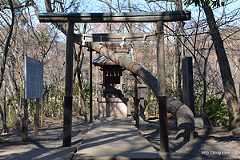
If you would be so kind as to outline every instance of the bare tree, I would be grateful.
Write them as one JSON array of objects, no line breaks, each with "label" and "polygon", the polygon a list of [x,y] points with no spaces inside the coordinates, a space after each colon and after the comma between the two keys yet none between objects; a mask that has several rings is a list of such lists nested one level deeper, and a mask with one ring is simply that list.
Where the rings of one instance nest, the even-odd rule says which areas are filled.
[{"label": "bare tree", "polygon": [[[0,90],[2,87],[3,82],[4,78],[4,75],[6,67],[7,59],[9,51],[10,46],[11,44],[11,40],[13,32],[14,23],[15,13],[14,9],[13,2],[12,0],[8,0],[8,2],[5,7],[7,8],[7,9],[0,11],[1,12],[0,15],[3,20],[7,25],[7,26],[9,29],[9,31],[6,37],[6,42],[4,42],[3,57],[2,55],[0,70]],[[2,105],[0,105],[0,112],[3,125],[3,132],[8,132],[6,116],[6,110],[4,109],[2,109]],[[11,13],[11,17],[7,17],[9,16],[5,13],[8,12],[9,12],[9,9]],[[7,19],[9,18],[10,20]],[[4,105],[5,107],[5,104]]]},{"label": "bare tree", "polygon": [[203,9],[206,15],[209,28],[210,32],[216,52],[217,58],[219,64],[223,85],[226,100],[229,107],[231,128],[235,128],[240,127],[240,111],[238,105],[238,101],[235,87],[231,72],[231,71],[228,59],[223,42],[222,38],[219,31],[219,27],[218,27],[212,10],[208,3],[205,1],[201,1]]}]

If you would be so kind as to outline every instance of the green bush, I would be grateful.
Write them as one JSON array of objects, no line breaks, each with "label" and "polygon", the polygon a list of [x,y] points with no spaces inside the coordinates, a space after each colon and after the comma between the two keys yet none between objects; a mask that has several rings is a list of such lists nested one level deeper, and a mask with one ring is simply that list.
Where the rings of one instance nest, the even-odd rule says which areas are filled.
[{"label": "green bush", "polygon": [[224,126],[228,125],[229,117],[228,110],[226,105],[221,99],[214,97],[209,97],[206,102],[205,111],[207,114],[209,118],[213,125],[214,126]]}]

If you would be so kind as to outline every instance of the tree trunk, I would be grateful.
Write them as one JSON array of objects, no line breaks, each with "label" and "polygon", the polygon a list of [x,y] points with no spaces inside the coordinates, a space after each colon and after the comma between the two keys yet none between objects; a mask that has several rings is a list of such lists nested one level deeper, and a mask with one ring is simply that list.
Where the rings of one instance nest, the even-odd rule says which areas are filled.
[{"label": "tree trunk", "polygon": [[[82,52],[82,48],[80,48],[80,50],[77,56],[76,56],[77,58],[75,59],[77,64],[76,67],[76,75],[78,80],[78,84],[80,96],[81,102],[82,102],[81,105],[84,117],[85,122],[89,121],[88,120],[87,115],[87,108],[86,99],[84,93],[81,74],[82,63],[83,65],[84,53]],[[81,55],[83,56],[80,56]]]},{"label": "tree trunk", "polygon": [[22,141],[27,141],[28,137],[28,103],[27,99],[24,99],[23,102],[23,110],[22,125]]},{"label": "tree trunk", "polygon": [[1,89],[4,78],[5,68],[7,60],[9,49],[11,44],[11,40],[13,32],[14,22],[15,15],[14,11],[13,4],[12,0],[8,0],[10,6],[11,12],[11,22],[9,28],[10,26],[10,28],[7,38],[6,37],[6,42],[4,47],[2,60],[0,68],[0,89]]},{"label": "tree trunk", "polygon": [[209,26],[210,31],[210,35],[212,36],[213,43],[216,51],[217,59],[220,69],[225,96],[226,101],[229,108],[230,120],[230,125],[233,129],[234,128],[240,127],[240,114],[238,105],[238,101],[235,87],[231,72],[229,63],[221,36],[217,25],[214,16],[213,12],[209,5],[205,3],[203,3],[203,7],[205,14],[207,18],[207,22]]},{"label": "tree trunk", "polygon": [[[175,70],[174,75],[175,79],[176,93],[177,97],[181,99],[183,98],[182,87],[182,81],[181,64],[181,59],[182,53],[181,51],[182,47],[181,43],[182,39],[180,35],[181,34],[183,33],[183,22],[179,22],[181,21],[177,22],[176,23],[176,44],[175,48],[174,63]],[[183,10],[182,5],[182,0],[175,0],[176,9],[179,10]]]},{"label": "tree trunk", "polygon": [[178,98],[182,99],[182,89],[181,82],[182,84],[181,77],[182,79],[181,74],[181,53],[180,48],[179,37],[176,38],[176,43],[175,52],[176,52],[174,56],[175,56],[174,58],[175,72],[174,74],[175,78],[176,94]]},{"label": "tree trunk", "polygon": [[6,92],[7,94],[6,86],[7,88],[6,83],[5,81],[4,94],[4,98],[3,111],[4,119],[3,124],[3,128],[5,133],[8,133],[7,120],[7,96]]},{"label": "tree trunk", "polygon": [[4,108],[3,110],[1,105],[0,107],[0,111],[1,119],[3,127],[2,133],[8,133],[7,123],[6,118],[6,114],[4,110]]},{"label": "tree trunk", "polygon": [[3,109],[1,105],[0,107],[0,113],[3,127],[3,131],[1,132],[6,133],[8,133],[7,120],[7,108],[6,110],[7,104],[7,102],[6,95],[7,97],[6,92],[6,83],[5,81],[4,93],[4,97],[2,98],[4,98],[3,102],[4,100],[3,105]]}]

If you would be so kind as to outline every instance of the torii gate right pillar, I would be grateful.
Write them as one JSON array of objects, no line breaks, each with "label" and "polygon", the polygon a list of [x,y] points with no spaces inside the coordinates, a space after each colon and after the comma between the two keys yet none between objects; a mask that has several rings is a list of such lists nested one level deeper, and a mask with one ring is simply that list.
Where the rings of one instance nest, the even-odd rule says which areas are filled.
[{"label": "torii gate right pillar", "polygon": [[170,152],[169,151],[169,147],[168,132],[167,128],[168,124],[167,119],[167,106],[166,101],[167,103],[166,90],[166,82],[165,77],[166,79],[165,70],[165,61],[164,42],[164,22],[162,21],[158,21],[156,24],[156,30],[157,34],[156,41],[157,63],[157,76],[160,83],[160,97],[158,97],[159,108],[159,112],[160,130],[160,148],[161,152],[166,153]]}]

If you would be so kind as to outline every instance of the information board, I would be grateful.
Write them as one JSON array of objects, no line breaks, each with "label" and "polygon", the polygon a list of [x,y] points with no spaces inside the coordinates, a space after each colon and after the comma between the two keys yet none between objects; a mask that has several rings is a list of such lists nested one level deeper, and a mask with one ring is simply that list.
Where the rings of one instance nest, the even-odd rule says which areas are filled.
[{"label": "information board", "polygon": [[39,61],[35,59],[31,58],[27,56],[25,56],[24,61],[24,85],[25,99],[30,99],[41,98],[43,93],[43,64]]}]

